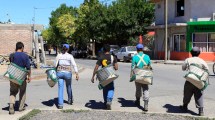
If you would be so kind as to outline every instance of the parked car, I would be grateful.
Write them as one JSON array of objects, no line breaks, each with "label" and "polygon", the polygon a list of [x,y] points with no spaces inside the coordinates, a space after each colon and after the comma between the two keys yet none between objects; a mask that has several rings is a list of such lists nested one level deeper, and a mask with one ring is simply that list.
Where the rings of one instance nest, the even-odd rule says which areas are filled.
[{"label": "parked car", "polygon": [[110,53],[113,54],[113,52],[119,49],[120,47],[117,45],[110,45]]},{"label": "parked car", "polygon": [[135,46],[124,46],[126,47],[121,47],[116,54],[117,59],[118,61],[123,60],[124,62],[131,61],[132,57],[136,54],[137,54],[137,51]]},{"label": "parked car", "polygon": [[76,58],[86,58],[87,57],[87,53],[88,53],[86,49],[80,49],[74,48],[71,50],[71,54]]},{"label": "parked car", "polygon": [[[118,51],[120,47],[117,45],[110,45],[110,54],[116,56],[116,54]],[[104,55],[103,47],[98,51],[98,57],[100,57],[103,53]]]}]

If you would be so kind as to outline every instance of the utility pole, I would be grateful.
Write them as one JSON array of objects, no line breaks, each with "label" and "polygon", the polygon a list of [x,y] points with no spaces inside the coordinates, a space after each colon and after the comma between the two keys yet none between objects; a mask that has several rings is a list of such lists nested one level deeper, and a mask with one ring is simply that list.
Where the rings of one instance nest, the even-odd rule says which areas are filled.
[{"label": "utility pole", "polygon": [[[37,67],[38,70],[40,67],[40,62],[39,53],[39,49],[38,36],[35,36],[35,9],[38,9],[34,7],[34,12],[33,25],[33,38],[36,55],[36,59]],[[36,37],[36,38],[35,39],[35,37]]]},{"label": "utility pole", "polygon": [[44,44],[43,37],[41,35],[39,38],[41,46],[41,52],[43,53],[39,53],[43,55],[41,56],[43,59],[42,63],[43,61],[43,64],[47,65],[46,64],[46,60],[44,48]]},{"label": "utility pole", "polygon": [[165,0],[165,58],[164,62],[167,62],[167,53],[168,55],[167,51],[168,43],[167,45],[168,39],[168,0]]}]

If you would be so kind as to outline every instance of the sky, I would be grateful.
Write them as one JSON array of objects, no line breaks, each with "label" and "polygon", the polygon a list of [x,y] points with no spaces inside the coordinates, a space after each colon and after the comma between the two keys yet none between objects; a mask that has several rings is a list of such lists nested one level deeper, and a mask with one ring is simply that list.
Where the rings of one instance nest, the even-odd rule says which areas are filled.
[{"label": "sky", "polygon": [[[34,12],[35,10],[35,24],[42,24],[46,27],[48,26],[49,22],[49,17],[51,17],[51,12],[57,8],[62,4],[64,3],[68,6],[79,7],[81,3],[82,4],[84,0],[0,0],[0,21],[3,22],[7,22],[9,18],[11,21],[12,22],[16,24],[32,24],[33,22]],[[99,0],[107,3],[113,1],[111,0]]]}]

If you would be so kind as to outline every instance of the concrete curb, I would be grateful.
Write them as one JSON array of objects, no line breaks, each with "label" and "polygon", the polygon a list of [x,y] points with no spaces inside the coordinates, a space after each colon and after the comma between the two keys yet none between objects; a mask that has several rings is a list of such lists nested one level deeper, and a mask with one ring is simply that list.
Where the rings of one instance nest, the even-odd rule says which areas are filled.
[{"label": "concrete curb", "polygon": [[[215,119],[215,118],[211,117],[203,116],[199,116],[189,115],[181,113],[171,113],[155,112],[147,112],[141,111],[143,112],[135,111],[131,111],[115,110],[109,110],[111,111],[107,110],[97,110],[86,108],[87,109],[74,108],[58,109],[49,109],[41,108],[43,109],[39,109],[37,110],[44,111],[56,111],[69,110],[73,110],[77,111],[79,110],[94,111],[98,111],[113,112],[121,112],[136,113],[151,114],[157,114],[166,115],[181,116],[186,117],[190,117],[194,119],[209,119],[207,118],[211,119]],[[17,120],[21,118],[23,116],[26,115],[32,111],[34,109],[30,109],[28,110],[24,113],[23,114],[16,117]]]}]

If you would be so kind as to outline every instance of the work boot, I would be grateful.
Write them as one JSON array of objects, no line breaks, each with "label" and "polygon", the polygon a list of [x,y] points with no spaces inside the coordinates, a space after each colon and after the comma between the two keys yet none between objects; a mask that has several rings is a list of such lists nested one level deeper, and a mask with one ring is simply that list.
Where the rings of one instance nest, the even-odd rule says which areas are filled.
[{"label": "work boot", "polygon": [[140,106],[140,98],[137,98],[136,96],[135,104],[136,106]]},{"label": "work boot", "polygon": [[144,102],[144,111],[148,111],[148,101],[146,99]]},{"label": "work boot", "polygon": [[26,109],[25,105],[23,108],[19,108],[19,112],[25,111]]},{"label": "work boot", "polygon": [[199,116],[204,116],[203,107],[202,107],[200,108],[199,109]]},{"label": "work boot", "polygon": [[140,106],[140,100],[135,100],[135,104],[136,106]]},{"label": "work boot", "polygon": [[11,115],[15,113],[14,106],[14,104],[9,104],[9,114]]},{"label": "work boot", "polygon": [[111,102],[107,102],[106,105],[107,110],[111,110],[111,105],[112,103]]},{"label": "work boot", "polygon": [[187,112],[188,110],[187,106],[189,106],[187,104],[183,104],[183,107],[182,105],[178,107],[180,107],[180,108],[183,112]]}]

